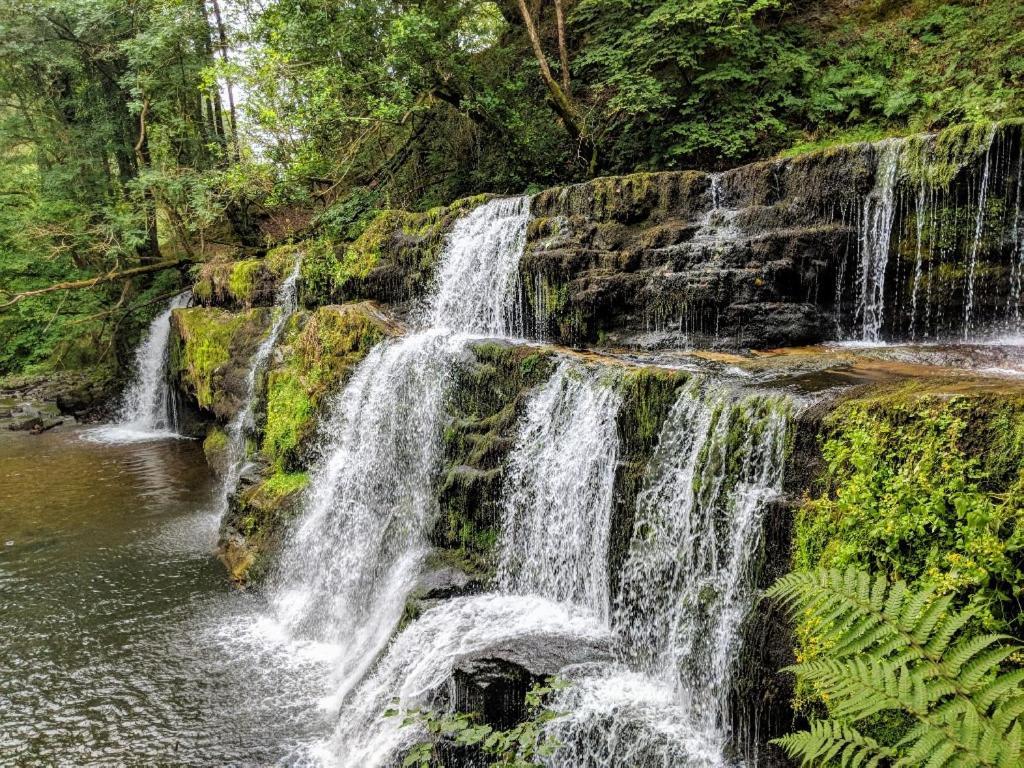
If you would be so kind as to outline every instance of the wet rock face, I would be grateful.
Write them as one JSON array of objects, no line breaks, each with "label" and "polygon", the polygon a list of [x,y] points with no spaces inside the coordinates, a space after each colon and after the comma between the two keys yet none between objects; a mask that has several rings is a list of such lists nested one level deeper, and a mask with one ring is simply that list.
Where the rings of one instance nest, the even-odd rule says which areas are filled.
[{"label": "wet rock face", "polygon": [[836,338],[897,339],[954,337],[1009,325],[1021,316],[1021,168],[1021,124],[971,126],[938,134],[839,147],[794,158],[757,163],[720,174],[690,172],[631,175],[549,190],[535,196],[521,273],[527,323],[553,341],[576,345],[602,343],[655,348],[681,347],[752,348],[799,344]]},{"label": "wet rock face", "polygon": [[[761,164],[720,176],[692,172],[639,175],[595,181],[538,195],[533,201],[533,214],[522,268],[528,314],[555,340],[572,344],[601,342],[647,347],[713,346],[758,347],[818,340],[828,327],[830,293],[819,288],[835,281],[835,261],[828,256],[846,250],[853,231],[841,222],[822,221],[807,213],[809,201],[790,193],[785,166]],[[849,193],[850,180],[840,194]]]},{"label": "wet rock face", "polygon": [[454,702],[456,711],[479,713],[483,722],[502,730],[512,727],[526,718],[525,696],[534,684],[541,682],[542,678],[532,674],[522,666],[499,659],[482,659],[467,663],[453,674]]},{"label": "wet rock face", "polygon": [[[557,343],[580,346],[602,344],[649,348],[703,347],[737,349],[789,346],[832,339],[913,340],[951,338],[1019,326],[1024,314],[1021,122],[956,127],[939,133],[836,147],[789,158],[759,162],[717,174],[692,171],[634,174],[549,189],[534,196],[520,272],[524,325],[528,333]],[[353,242],[308,244],[302,270],[303,301],[307,306],[365,298],[387,303],[400,312],[411,311],[431,283],[436,260],[456,219],[484,199],[478,196],[423,213],[383,210]]]}]

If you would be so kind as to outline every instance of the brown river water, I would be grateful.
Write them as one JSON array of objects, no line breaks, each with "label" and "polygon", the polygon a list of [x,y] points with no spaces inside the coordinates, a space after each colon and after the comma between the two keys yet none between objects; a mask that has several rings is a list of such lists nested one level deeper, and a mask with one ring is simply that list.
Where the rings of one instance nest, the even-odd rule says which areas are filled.
[{"label": "brown river water", "polygon": [[316,702],[322,691],[322,668],[313,652],[306,657],[274,636],[259,595],[232,590],[211,551],[216,538],[215,487],[197,442],[171,439],[125,443],[96,442],[93,431],[83,428],[61,428],[38,436],[0,431],[0,766],[260,765],[301,763],[300,748],[329,727]]}]

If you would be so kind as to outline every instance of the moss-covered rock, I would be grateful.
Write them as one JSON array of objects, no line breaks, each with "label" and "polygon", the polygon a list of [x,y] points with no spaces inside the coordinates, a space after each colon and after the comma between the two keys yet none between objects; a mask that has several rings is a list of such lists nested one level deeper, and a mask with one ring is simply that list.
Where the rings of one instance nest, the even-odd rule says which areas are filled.
[{"label": "moss-covered rock", "polygon": [[193,295],[200,305],[232,308],[250,308],[256,306],[270,306],[274,303],[278,286],[293,268],[295,261],[302,254],[296,246],[282,246],[271,251],[263,258],[250,258],[234,260],[222,257],[211,260],[199,266],[196,272]]},{"label": "moss-covered rock", "polygon": [[621,383],[622,400],[617,421],[617,429],[620,442],[619,463],[616,473],[612,522],[609,546],[611,593],[615,594],[633,531],[637,495],[641,489],[647,467],[655,447],[663,424],[678,396],[678,389],[688,381],[690,374],[679,370],[650,367],[627,367],[623,373]]},{"label": "moss-covered rock", "polygon": [[226,431],[215,425],[210,427],[203,441],[203,450],[206,461],[211,470],[219,477],[226,476],[231,461],[230,448],[230,439]]},{"label": "moss-covered rock", "polygon": [[449,230],[459,216],[489,199],[484,195],[458,200],[448,205],[421,212],[382,210],[372,219],[357,238],[351,241],[332,241],[326,235],[309,243],[302,268],[303,302],[309,306],[365,299],[394,303],[406,302],[422,294],[432,278],[435,264]]},{"label": "moss-covered rock", "polygon": [[470,345],[471,357],[456,365],[448,406],[450,421],[443,435],[444,457],[439,489],[440,514],[431,538],[446,564],[462,569],[479,581],[486,581],[493,570],[493,548],[497,538],[499,518],[499,501],[505,461],[514,441],[518,420],[530,389],[545,380],[550,373],[552,351],[504,342],[479,342]]},{"label": "moss-covered rock", "polygon": [[[525,288],[525,316],[561,344],[605,343],[671,347],[694,345],[733,348],[777,346],[817,341],[860,331],[858,309],[862,300],[859,265],[864,253],[862,234],[866,201],[884,177],[883,167],[895,156],[891,239],[885,263],[885,313],[882,331],[887,337],[960,335],[969,300],[972,328],[984,328],[999,320],[1011,298],[1009,274],[1015,247],[1011,234],[1017,197],[1021,124],[957,126],[938,134],[828,148],[794,157],[759,162],[714,175],[693,172],[638,174],[548,190],[535,196],[520,277]],[[968,272],[974,289],[968,300]]]},{"label": "moss-covered rock", "polygon": [[230,420],[242,405],[247,393],[246,382],[251,358],[268,328],[274,310],[260,307],[233,313],[219,308],[194,307],[174,310],[171,319],[171,376],[179,393],[185,396],[193,406],[223,422]]},{"label": "moss-covered rock", "polygon": [[230,578],[241,586],[261,576],[267,562],[267,555],[278,547],[287,523],[296,513],[301,495],[309,481],[307,473],[275,471],[242,488],[231,497],[228,514],[223,524],[217,553],[228,569]]},{"label": "moss-covered rock", "polygon": [[[294,313],[276,347],[274,360],[266,373],[256,412],[258,453],[254,456],[255,467],[232,495],[228,513],[222,523],[219,552],[235,581],[240,584],[259,576],[265,559],[278,545],[286,523],[296,511],[312,458],[310,450],[329,396],[342,388],[353,370],[374,345],[400,329],[374,305],[364,302]],[[221,443],[216,430],[208,435],[204,450],[211,441],[213,450]]]},{"label": "moss-covered rock", "polygon": [[369,302],[321,307],[312,312],[297,312],[290,320],[279,345],[277,359],[265,376],[265,418],[261,447],[264,457],[277,469],[295,470],[307,465],[305,450],[316,429],[318,416],[325,398],[341,387],[353,369],[373,346],[388,336],[396,334],[400,328]]}]

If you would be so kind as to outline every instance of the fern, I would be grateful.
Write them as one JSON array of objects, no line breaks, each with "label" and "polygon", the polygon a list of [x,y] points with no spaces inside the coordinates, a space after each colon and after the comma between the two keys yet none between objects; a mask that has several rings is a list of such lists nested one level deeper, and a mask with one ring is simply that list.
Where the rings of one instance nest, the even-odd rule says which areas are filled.
[{"label": "fern", "polygon": [[[796,664],[787,669],[821,693],[829,708],[830,718],[811,722],[809,731],[794,733],[774,741],[804,765],[837,765],[841,768],[924,766],[928,768],[1019,768],[1023,765],[1024,668],[1008,668],[1010,657],[1022,649],[1000,634],[971,635],[965,631],[975,613],[975,608],[953,609],[951,596],[935,594],[933,589],[910,590],[902,580],[890,584],[884,573],[874,576],[852,568],[846,571],[824,569],[794,572],[780,579],[766,594],[781,601],[793,614],[815,621],[825,651],[822,657]],[[883,711],[902,711],[917,723],[897,744],[883,745],[858,731],[855,724]]]}]

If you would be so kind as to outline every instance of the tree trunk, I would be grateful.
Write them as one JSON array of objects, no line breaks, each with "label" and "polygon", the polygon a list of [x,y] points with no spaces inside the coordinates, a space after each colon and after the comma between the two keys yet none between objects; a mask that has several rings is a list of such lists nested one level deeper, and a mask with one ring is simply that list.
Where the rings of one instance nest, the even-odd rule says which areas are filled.
[{"label": "tree trunk", "polygon": [[188,259],[175,259],[119,271],[105,273],[96,277],[82,280],[57,283],[43,288],[31,290],[15,294],[7,294],[11,297],[4,303],[0,304],[0,309],[10,307],[26,298],[63,290],[75,290],[94,287],[103,284],[131,278],[138,275],[151,273],[179,267],[191,263]]},{"label": "tree trunk", "polygon": [[[236,162],[240,161],[240,150],[237,130],[236,109],[234,99],[232,82],[230,76],[225,77],[225,86],[228,102],[230,137],[233,155]],[[229,62],[227,36],[219,6],[218,0],[211,0],[222,60],[226,66]]]},{"label": "tree trunk", "polygon": [[588,158],[588,171],[592,176],[597,170],[597,147],[587,133],[584,119],[578,108],[553,75],[542,47],[539,35],[525,0],[518,0],[520,13],[543,79],[550,95],[552,106],[573,139],[577,142],[580,155]]},{"label": "tree trunk", "polygon": [[568,52],[566,38],[565,23],[562,4],[562,0],[554,0],[561,72],[562,87],[566,94],[570,96],[570,76]]}]

